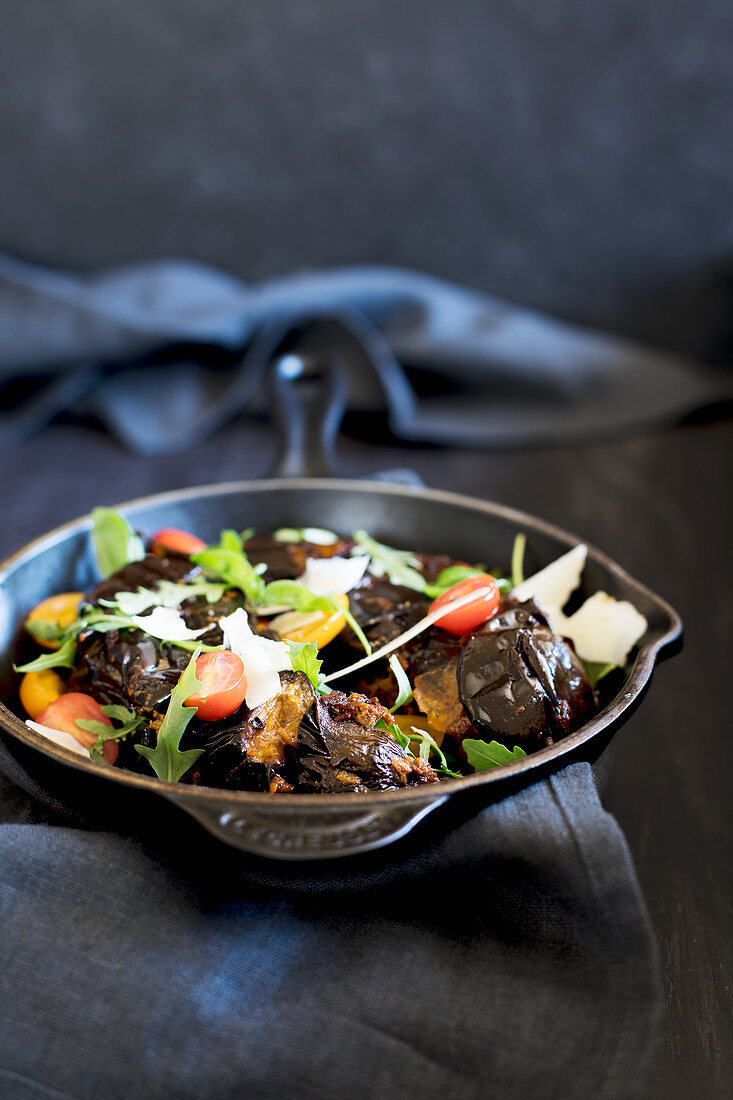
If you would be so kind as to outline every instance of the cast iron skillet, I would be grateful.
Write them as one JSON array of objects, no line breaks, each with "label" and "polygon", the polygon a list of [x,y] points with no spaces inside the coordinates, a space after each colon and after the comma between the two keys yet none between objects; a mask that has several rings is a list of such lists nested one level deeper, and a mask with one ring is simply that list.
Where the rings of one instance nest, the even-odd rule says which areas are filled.
[{"label": "cast iron skillet", "polygon": [[[566,739],[517,763],[469,777],[397,791],[354,795],[274,795],[170,784],[87,760],[30,731],[19,717],[0,703],[0,727],[28,749],[60,761],[91,785],[93,776],[133,791],[142,789],[174,803],[222,841],[243,851],[281,860],[329,859],[377,848],[402,837],[437,807],[463,799],[474,807],[498,800],[576,759],[596,759],[619,724],[630,715],[649,683],[656,659],[681,636],[681,620],[672,607],[591,546],[583,579],[586,595],[601,588],[634,604],[650,623],[619,692],[592,720]],[[319,526],[345,533],[361,527],[388,543],[451,554],[461,559],[508,563],[515,534],[523,530],[528,536],[526,567],[531,573],[582,540],[527,513],[458,494],[400,485],[307,476],[283,476],[255,482],[244,481],[158,494],[119,506],[135,528],[146,534],[167,526],[182,527],[212,541],[223,527],[269,531],[281,526]],[[96,579],[89,546],[90,517],[86,516],[60,527],[24,547],[0,565],[0,688],[7,690],[13,681],[11,668],[21,624],[29,609],[50,593],[87,588]],[[286,430],[278,473],[324,474],[332,470],[333,443],[340,418],[342,395],[337,372],[326,368],[317,373],[290,355],[275,363],[274,374],[281,420]]]}]

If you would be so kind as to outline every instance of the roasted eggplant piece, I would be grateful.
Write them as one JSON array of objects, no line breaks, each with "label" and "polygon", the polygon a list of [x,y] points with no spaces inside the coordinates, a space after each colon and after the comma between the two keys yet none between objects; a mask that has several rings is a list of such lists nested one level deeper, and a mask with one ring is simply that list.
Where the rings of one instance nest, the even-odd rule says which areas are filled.
[{"label": "roasted eggplant piece", "polygon": [[190,658],[190,654],[157,641],[141,631],[109,631],[104,634],[91,633],[80,638],[75,666],[72,671],[69,683],[71,690],[87,692],[104,704],[120,704],[151,718],[162,717],[172,690]]},{"label": "roasted eggplant piece", "polygon": [[374,726],[384,708],[360,695],[345,696],[339,691],[316,699],[301,722],[298,737],[299,776],[296,789],[316,793],[362,793],[368,790],[390,790],[416,784],[437,781],[435,773],[423,760],[409,756],[397,743],[388,731]]},{"label": "roasted eggplant piece", "polygon": [[432,669],[416,677],[414,681],[414,699],[419,709],[426,718],[429,728],[434,734],[449,735],[459,740],[475,733],[465,709],[460,700],[458,682],[458,658],[454,657],[446,664]]},{"label": "roasted eggplant piece", "polygon": [[244,550],[253,564],[265,563],[266,569],[264,575],[266,581],[285,579],[294,579],[304,571],[307,558],[343,556],[354,543],[340,538],[335,543],[324,545],[307,542],[293,543],[282,542],[269,537],[253,537],[244,544]]},{"label": "roasted eggplant piece", "polygon": [[250,539],[245,543],[243,548],[249,559],[255,565],[262,563],[267,567],[264,576],[268,582],[283,579],[293,579],[304,571],[306,555],[302,544],[283,543],[268,537],[256,537]]},{"label": "roasted eggplant piece", "polygon": [[473,725],[484,735],[539,747],[550,745],[584,723],[596,710],[595,695],[584,667],[569,644],[551,631],[535,605],[509,606],[483,627],[481,632],[470,638],[462,651],[458,667],[458,682],[460,699]]},{"label": "roasted eggplant piece", "polygon": [[[181,616],[189,629],[196,630],[207,627],[206,633],[200,635],[198,640],[203,644],[217,646],[223,643],[223,632],[217,620],[233,613],[236,609],[243,606],[243,600],[241,594],[233,589],[223,593],[221,600],[211,603],[201,596],[192,597],[184,601],[181,606]],[[248,622],[253,631],[269,636],[271,632],[260,628],[260,621],[256,615],[248,613]]]},{"label": "roasted eggplant piece", "polygon": [[[427,612],[429,601],[421,594],[407,587],[395,585],[384,578],[366,574],[361,584],[349,594],[350,609],[374,649],[387,643],[417,623]],[[358,641],[354,638],[354,645],[360,649]]]},{"label": "roasted eggplant piece", "polygon": [[311,683],[302,672],[280,672],[281,692],[253,711],[244,706],[229,718],[215,723],[196,722],[190,747],[203,747],[207,750],[193,776],[193,781],[207,785],[250,790],[293,791],[296,771],[294,751],[298,743],[299,728],[304,715],[315,699]]}]

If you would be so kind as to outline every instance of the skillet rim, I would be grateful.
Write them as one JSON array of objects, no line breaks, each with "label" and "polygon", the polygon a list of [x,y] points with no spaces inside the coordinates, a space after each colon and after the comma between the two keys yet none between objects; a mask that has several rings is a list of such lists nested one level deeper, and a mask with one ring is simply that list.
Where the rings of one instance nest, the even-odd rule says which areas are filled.
[{"label": "skillet rim", "polygon": [[[571,546],[585,544],[590,558],[632,591],[642,593],[667,620],[667,626],[640,647],[629,674],[620,690],[596,716],[566,738],[515,763],[466,776],[394,791],[371,791],[355,800],[354,794],[288,794],[286,805],[302,813],[328,807],[356,810],[403,805],[407,803],[444,801],[447,796],[525,776],[570,755],[617,722],[642,694],[650,680],[659,652],[682,636],[682,619],[673,607],[590,542],[535,515],[510,506],[451,491],[370,481],[362,479],[292,477],[231,481],[166,491],[125,501],[113,506],[121,512],[237,493],[303,490],[358,491],[388,496],[414,498],[471,509],[531,529]],[[79,771],[101,777],[121,785],[149,791],[177,802],[198,801],[226,806],[273,807],[273,796],[267,792],[253,792],[175,783],[119,769],[83,757],[32,731],[0,700],[0,726],[24,744]],[[92,529],[91,513],[85,513],[35,538],[0,562],[0,590],[7,576],[25,562],[77,532]],[[282,799],[277,805],[280,810],[286,808]]]}]

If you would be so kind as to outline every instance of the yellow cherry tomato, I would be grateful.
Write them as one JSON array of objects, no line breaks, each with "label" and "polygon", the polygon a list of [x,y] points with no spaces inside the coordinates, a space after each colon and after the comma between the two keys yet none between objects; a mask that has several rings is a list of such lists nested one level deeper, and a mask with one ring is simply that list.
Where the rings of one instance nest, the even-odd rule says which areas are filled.
[{"label": "yellow cherry tomato", "polygon": [[[440,747],[444,737],[444,733],[436,731],[430,727],[424,715],[396,714],[392,716],[394,721],[398,726],[401,732],[409,736],[413,733],[413,727],[427,733],[435,740],[436,744]],[[417,739],[411,742],[411,747],[414,752],[418,752],[420,743]]]},{"label": "yellow cherry tomato", "polygon": [[[68,592],[50,597],[40,602],[27,616],[28,620],[53,624],[62,629],[72,624],[76,618],[79,605],[84,597],[84,593],[78,592]],[[48,649],[58,649],[59,642],[35,638],[39,645]]]},{"label": "yellow cherry tomato", "polygon": [[19,689],[20,700],[29,717],[34,720],[52,703],[65,692],[65,683],[57,673],[49,668],[45,670],[28,672],[23,676]]},{"label": "yellow cherry tomato", "polygon": [[[335,610],[328,612],[319,611],[310,613],[288,612],[278,616],[270,623],[271,627],[278,632],[283,639],[307,644],[314,643],[319,650],[335,638],[345,626],[346,621],[343,614]],[[347,594],[340,594],[333,597],[342,607],[348,609],[349,603]]]}]

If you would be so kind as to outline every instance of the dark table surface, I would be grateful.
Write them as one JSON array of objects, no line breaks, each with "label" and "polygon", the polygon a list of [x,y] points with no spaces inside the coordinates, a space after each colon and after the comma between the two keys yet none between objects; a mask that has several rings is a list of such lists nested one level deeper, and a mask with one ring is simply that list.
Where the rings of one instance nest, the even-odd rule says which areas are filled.
[{"label": "dark table surface", "polygon": [[[732,894],[731,735],[728,705],[730,636],[731,488],[733,481],[733,422],[692,424],[626,439],[575,447],[498,453],[398,447],[384,440],[345,437],[340,448],[345,473],[358,477],[395,465],[415,468],[429,486],[460,491],[519,507],[556,522],[600,547],[679,609],[685,624],[684,652],[658,667],[649,695],[618,736],[618,758],[603,800],[626,832],[658,941],[666,1004],[663,1042],[651,1093],[653,1100],[733,1096],[731,989]],[[1,554],[6,554],[34,536],[101,503],[114,503],[144,494],[189,485],[265,475],[275,453],[275,436],[266,425],[243,423],[228,428],[218,438],[187,453],[150,461],[127,454],[112,440],[92,428],[58,425],[3,455]]]}]

